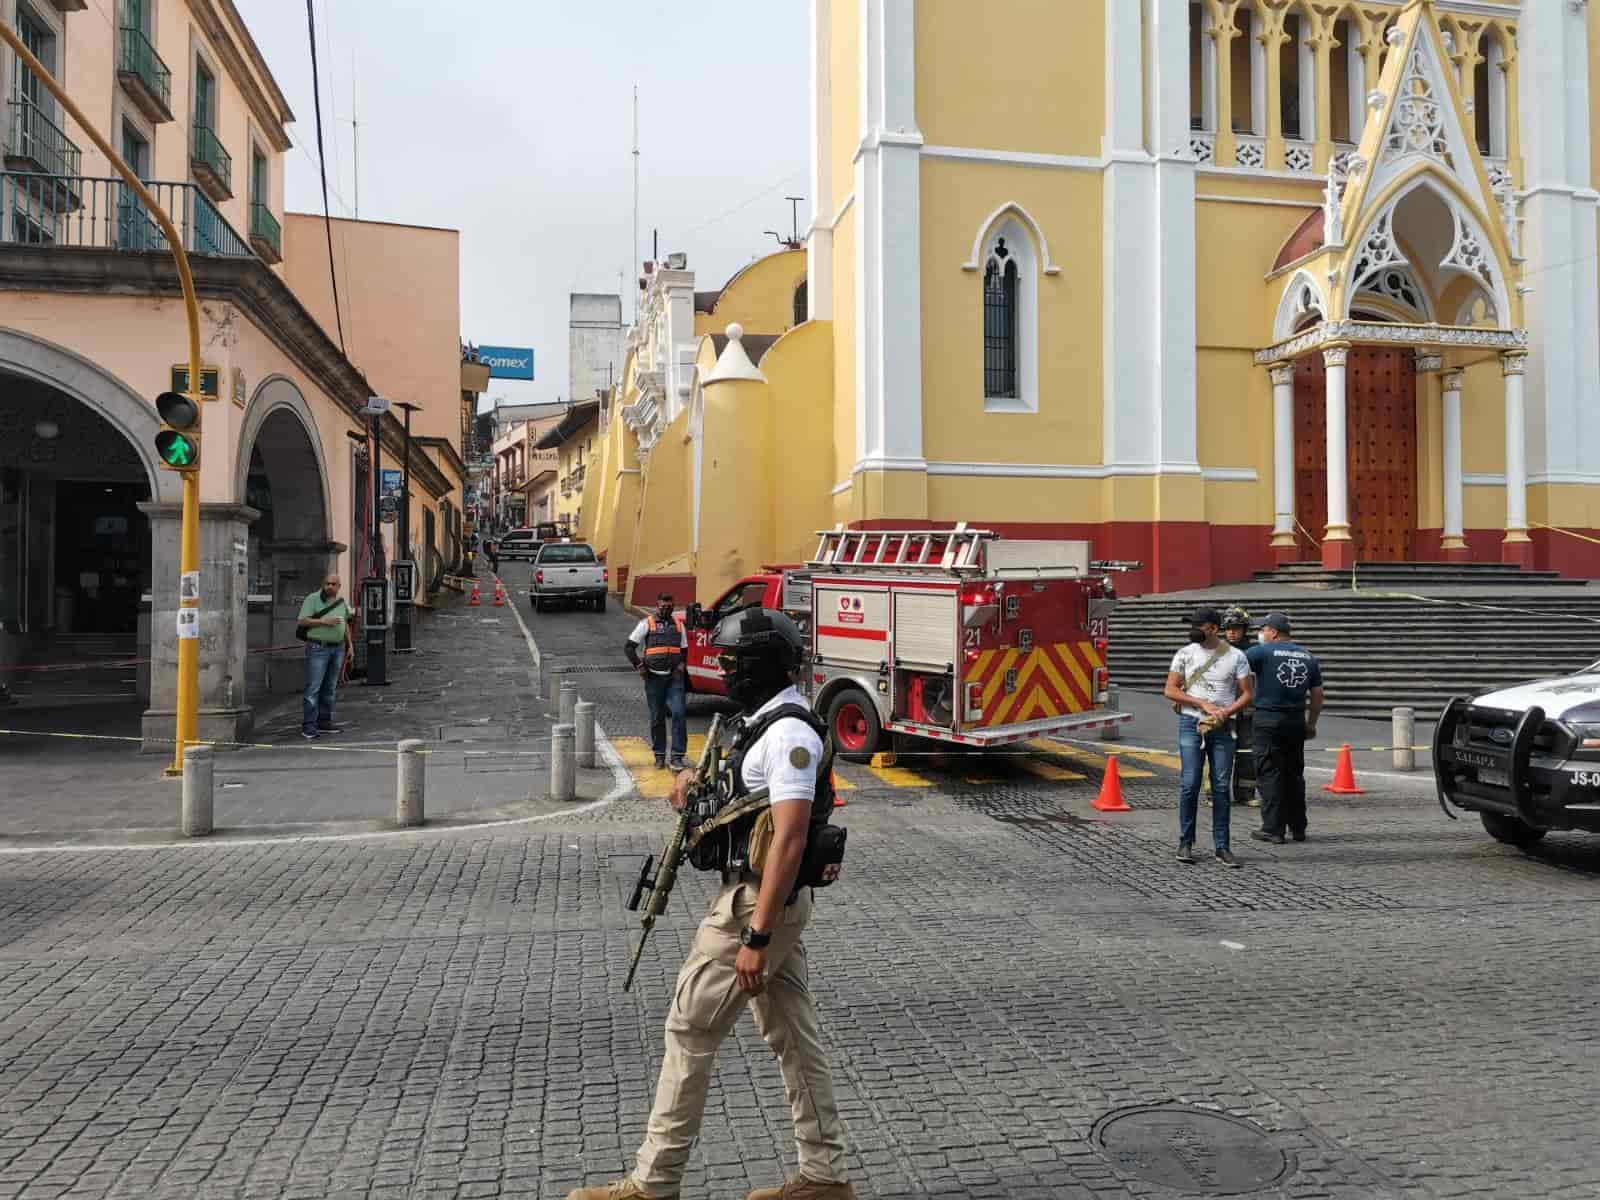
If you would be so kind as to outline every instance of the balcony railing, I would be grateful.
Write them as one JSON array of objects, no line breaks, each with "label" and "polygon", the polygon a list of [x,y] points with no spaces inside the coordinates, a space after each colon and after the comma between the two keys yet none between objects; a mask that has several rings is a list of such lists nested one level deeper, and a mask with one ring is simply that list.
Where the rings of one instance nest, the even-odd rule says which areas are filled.
[{"label": "balcony railing", "polygon": [[120,29],[120,50],[118,62],[118,77],[145,115],[153,121],[164,122],[174,119],[170,107],[171,73],[144,33],[138,28],[125,26]]},{"label": "balcony railing", "polygon": [[282,257],[281,246],[281,226],[265,204],[258,202],[252,204],[250,210],[250,236],[252,245],[263,258],[272,263],[280,262]]},{"label": "balcony railing", "polygon": [[[169,252],[165,236],[138,196],[120,179],[0,172],[0,243],[116,250],[127,252]],[[145,186],[176,224],[188,253],[210,257],[254,258],[254,252],[194,184],[148,181]],[[71,194],[78,201],[73,211],[65,211],[60,198]]]},{"label": "balcony railing", "polygon": [[191,153],[191,164],[202,184],[214,199],[220,200],[232,197],[231,169],[233,161],[214,132],[205,125],[197,123],[193,129]]},{"label": "balcony railing", "polygon": [[75,177],[81,170],[81,151],[36,103],[24,96],[18,94],[10,102],[9,142],[7,148],[7,160],[25,162],[44,174]]}]

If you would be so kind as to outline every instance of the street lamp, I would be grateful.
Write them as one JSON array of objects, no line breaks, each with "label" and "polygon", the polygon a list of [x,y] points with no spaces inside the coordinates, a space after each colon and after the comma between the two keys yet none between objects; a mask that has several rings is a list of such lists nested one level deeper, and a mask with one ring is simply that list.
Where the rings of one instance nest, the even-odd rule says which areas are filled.
[{"label": "street lamp", "polygon": [[404,412],[404,446],[402,470],[402,492],[400,500],[397,561],[394,565],[397,586],[394,649],[398,653],[412,651],[412,602],[414,587],[400,587],[399,574],[409,572],[413,585],[416,578],[417,567],[414,560],[403,566],[411,557],[410,524],[410,497],[409,486],[411,447],[411,414],[421,406],[402,401],[393,405]]}]

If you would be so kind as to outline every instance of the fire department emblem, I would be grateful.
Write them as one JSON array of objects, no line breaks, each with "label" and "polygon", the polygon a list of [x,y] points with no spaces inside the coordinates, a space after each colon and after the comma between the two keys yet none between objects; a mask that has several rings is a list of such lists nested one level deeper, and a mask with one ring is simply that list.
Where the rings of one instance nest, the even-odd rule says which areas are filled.
[{"label": "fire department emblem", "polygon": [[1278,682],[1286,688],[1297,689],[1304,687],[1309,679],[1309,667],[1304,661],[1296,659],[1288,659],[1281,663],[1277,670],[1276,675]]}]

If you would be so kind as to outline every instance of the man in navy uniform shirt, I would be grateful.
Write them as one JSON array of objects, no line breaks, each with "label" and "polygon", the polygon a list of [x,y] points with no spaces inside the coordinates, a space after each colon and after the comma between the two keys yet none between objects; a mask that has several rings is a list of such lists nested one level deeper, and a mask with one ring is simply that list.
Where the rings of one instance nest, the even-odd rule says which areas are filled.
[{"label": "man in navy uniform shirt", "polygon": [[1307,821],[1304,773],[1304,744],[1316,736],[1316,726],[1324,701],[1322,673],[1317,657],[1291,639],[1291,625],[1284,613],[1270,613],[1263,622],[1260,643],[1248,649],[1247,658],[1256,679],[1252,749],[1261,804],[1262,828],[1251,835],[1256,840],[1283,845],[1286,831],[1298,842],[1305,841]]}]

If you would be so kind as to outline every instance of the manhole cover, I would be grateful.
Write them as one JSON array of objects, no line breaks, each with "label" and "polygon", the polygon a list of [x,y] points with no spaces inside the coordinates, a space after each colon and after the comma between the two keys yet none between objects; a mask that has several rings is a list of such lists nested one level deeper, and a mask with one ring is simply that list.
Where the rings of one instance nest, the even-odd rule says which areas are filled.
[{"label": "manhole cover", "polygon": [[1222,1195],[1246,1193],[1274,1186],[1289,1172],[1289,1159],[1265,1131],[1247,1122],[1208,1110],[1175,1106],[1162,1106],[1123,1110],[1104,1118],[1094,1130],[1094,1139],[1113,1164],[1125,1173],[1156,1184],[1187,1193]]}]

